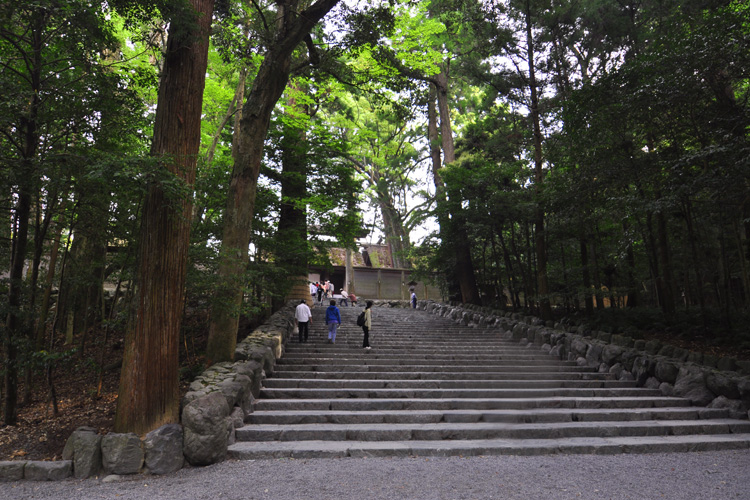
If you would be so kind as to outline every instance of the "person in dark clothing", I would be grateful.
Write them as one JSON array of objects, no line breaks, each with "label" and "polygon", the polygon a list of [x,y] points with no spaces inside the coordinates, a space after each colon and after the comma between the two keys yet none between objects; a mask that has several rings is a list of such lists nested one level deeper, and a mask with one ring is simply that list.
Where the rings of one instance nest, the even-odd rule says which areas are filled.
[{"label": "person in dark clothing", "polygon": [[339,309],[336,307],[336,303],[335,299],[331,299],[330,304],[326,311],[326,316],[325,321],[328,326],[328,339],[331,344],[335,343],[336,335],[338,326],[341,324],[341,318]]},{"label": "person in dark clothing", "polygon": [[299,305],[295,308],[295,320],[297,324],[299,335],[299,343],[308,342],[309,326],[312,320],[312,314],[308,305],[307,305],[305,300],[301,300]]},{"label": "person in dark clothing", "polygon": [[365,324],[362,326],[364,335],[363,342],[363,348],[369,351],[371,348],[369,342],[369,334],[372,323],[372,311],[373,301],[369,299],[366,303],[365,314]]}]

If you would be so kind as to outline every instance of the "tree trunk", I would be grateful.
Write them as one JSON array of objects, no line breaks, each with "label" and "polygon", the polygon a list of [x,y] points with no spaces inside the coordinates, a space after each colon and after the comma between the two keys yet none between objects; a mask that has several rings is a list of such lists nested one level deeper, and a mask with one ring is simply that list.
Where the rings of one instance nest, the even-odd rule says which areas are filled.
[{"label": "tree trunk", "polygon": [[[291,285],[289,298],[309,298],[309,291],[307,279],[308,271],[308,245],[306,207],[299,202],[307,197],[308,148],[306,131],[287,124],[284,128],[284,134],[281,144],[282,171],[281,176],[281,197],[277,235],[274,242],[276,246],[275,257],[278,263],[294,281]],[[310,116],[309,107],[297,105],[293,99],[287,104],[291,108],[296,108],[298,112]],[[297,297],[303,293],[303,297]]]},{"label": "tree trunk", "polygon": [[[141,435],[164,424],[179,422],[179,344],[192,207],[190,196],[177,200],[170,199],[160,185],[152,185],[146,195],[141,225],[136,306],[127,331],[115,422],[115,432],[134,432]],[[160,84],[151,154],[164,162],[164,167],[191,189],[194,183],[197,155],[199,150],[202,103],[208,52],[208,37],[211,24],[214,0],[190,0],[197,14],[196,32],[175,24],[171,26],[163,72]]]},{"label": "tree trunk", "polygon": [[532,33],[530,2],[526,0],[526,22],[527,60],[529,68],[530,112],[533,128],[534,162],[534,188],[537,199],[537,205],[535,211],[535,251],[537,263],[537,292],[539,299],[541,318],[545,320],[553,319],[549,295],[549,289],[547,273],[547,251],[543,202],[541,197],[544,178],[542,148],[542,137],[540,121],[539,102],[535,66],[535,48]]},{"label": "tree trunk", "polygon": [[[626,250],[627,275],[628,283],[627,308],[634,308],[640,305],[640,298],[638,284],[635,278],[635,253],[632,242],[632,238],[628,238],[628,242]],[[631,232],[628,221],[623,221],[623,233],[627,235]]]},{"label": "tree trunk", "polygon": [[[463,303],[481,304],[481,298],[479,294],[471,256],[470,244],[458,194],[447,193],[450,217],[449,224],[450,230],[448,237],[453,247],[456,262],[455,273],[455,279],[459,285]],[[435,76],[442,148],[444,157],[444,165],[449,165],[455,161],[455,149],[453,137],[448,99],[448,81],[447,72],[444,67],[441,72]]]},{"label": "tree trunk", "polygon": [[[690,243],[692,263],[696,281],[696,292],[700,306],[701,315],[704,325],[708,325],[708,318],[702,284],[701,273],[699,263],[700,262],[697,245],[697,237],[694,226],[693,221],[692,205],[689,199],[684,201],[685,217],[688,235],[688,239]],[[685,290],[690,290],[687,286]]]},{"label": "tree trunk", "polygon": [[[661,271],[661,275],[657,278],[660,283],[661,293],[661,307],[663,312],[667,315],[673,315],[675,311],[674,288],[671,269],[671,259],[669,251],[669,247],[666,218],[662,210],[656,213],[657,225],[657,239],[658,255]],[[661,194],[657,191],[656,196],[657,200],[661,198]]]},{"label": "tree trunk", "polygon": [[584,301],[586,313],[587,316],[592,316],[594,309],[592,293],[592,287],[589,267],[588,254],[588,242],[586,236],[582,235],[579,239],[580,247],[580,253],[582,272],[582,276],[584,291]]},{"label": "tree trunk", "polygon": [[3,416],[5,425],[14,425],[17,421],[18,377],[18,344],[24,332],[23,317],[21,309],[23,301],[23,271],[27,253],[29,222],[34,189],[32,183],[36,176],[33,159],[37,156],[40,138],[38,122],[40,103],[43,33],[48,19],[40,14],[34,22],[34,26],[29,31],[34,55],[32,61],[26,61],[30,66],[31,86],[34,91],[27,114],[20,119],[22,140],[21,153],[22,159],[20,172],[15,176],[18,187],[12,225],[15,230],[12,236],[8,292],[8,313],[3,341],[4,353],[4,389]]},{"label": "tree trunk", "polygon": [[22,297],[23,271],[28,243],[29,218],[31,210],[31,195],[28,187],[25,183],[19,186],[14,222],[16,228],[10,267],[8,303],[9,311],[6,324],[6,330],[3,341],[5,354],[4,367],[4,404],[3,408],[4,424],[13,425],[17,422],[18,370],[17,362],[18,352],[18,343],[24,331],[21,311]]},{"label": "tree trunk", "polygon": [[263,148],[272,112],[286,85],[290,74],[292,53],[314,26],[337,4],[339,0],[319,0],[301,13],[297,12],[298,0],[279,0],[278,5],[278,34],[275,42],[269,46],[242,111],[239,140],[229,187],[227,206],[224,216],[222,243],[218,273],[219,282],[213,300],[206,357],[208,365],[233,359],[243,295],[244,275],[247,266],[248,252],[255,201],[257,181],[263,155]]},{"label": "tree trunk", "polygon": [[[435,187],[435,192],[438,208],[445,204],[445,187],[439,172],[441,168],[440,145],[440,139],[437,122],[438,118],[435,102],[437,98],[437,90],[435,84],[429,84],[428,109],[428,137],[432,169],[433,180]],[[438,211],[438,221],[441,226],[444,224],[442,212]]]}]

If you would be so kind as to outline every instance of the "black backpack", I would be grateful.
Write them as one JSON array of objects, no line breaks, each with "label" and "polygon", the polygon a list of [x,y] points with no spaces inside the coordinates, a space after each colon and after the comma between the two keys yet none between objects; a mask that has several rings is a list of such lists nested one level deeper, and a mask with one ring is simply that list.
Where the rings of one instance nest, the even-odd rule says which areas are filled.
[{"label": "black backpack", "polygon": [[365,325],[365,311],[362,311],[357,318],[356,324],[361,327]]}]

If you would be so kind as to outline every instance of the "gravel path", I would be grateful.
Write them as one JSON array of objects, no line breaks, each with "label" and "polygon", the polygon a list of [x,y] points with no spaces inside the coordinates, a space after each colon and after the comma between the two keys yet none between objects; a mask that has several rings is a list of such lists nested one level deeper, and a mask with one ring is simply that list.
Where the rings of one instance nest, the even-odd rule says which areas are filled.
[{"label": "gravel path", "polygon": [[0,499],[56,499],[105,499],[144,500],[169,499],[318,500],[341,499],[404,499],[445,500],[474,499],[562,500],[575,499],[650,499],[699,500],[750,499],[750,450],[669,454],[612,455],[503,456],[459,458],[392,458],[231,461],[203,468],[187,468],[175,474],[164,476],[131,476],[109,483],[91,479],[54,482],[30,482],[0,483]]}]

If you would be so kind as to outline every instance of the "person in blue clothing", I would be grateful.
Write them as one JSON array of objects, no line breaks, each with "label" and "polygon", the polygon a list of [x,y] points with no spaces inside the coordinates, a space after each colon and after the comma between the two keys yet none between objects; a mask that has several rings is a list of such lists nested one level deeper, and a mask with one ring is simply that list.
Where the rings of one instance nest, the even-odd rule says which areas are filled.
[{"label": "person in blue clothing", "polygon": [[412,308],[416,309],[417,305],[417,296],[415,291],[413,290],[412,290],[410,299]]},{"label": "person in blue clothing", "polygon": [[326,311],[325,322],[328,326],[328,337],[329,343],[335,343],[337,328],[341,323],[341,318],[339,309],[336,307],[336,303],[335,299],[331,299],[330,304]]}]

